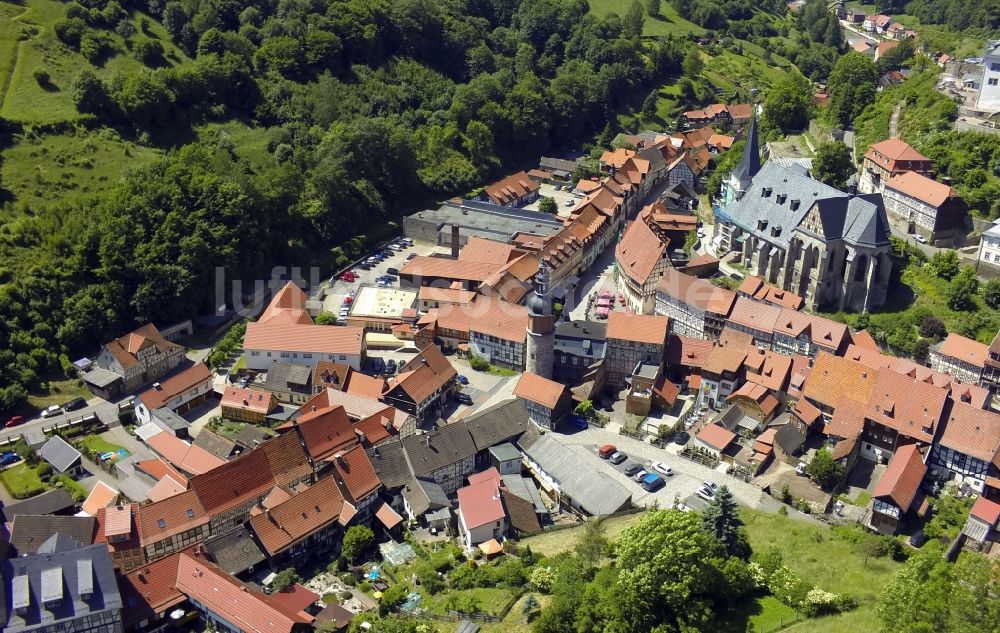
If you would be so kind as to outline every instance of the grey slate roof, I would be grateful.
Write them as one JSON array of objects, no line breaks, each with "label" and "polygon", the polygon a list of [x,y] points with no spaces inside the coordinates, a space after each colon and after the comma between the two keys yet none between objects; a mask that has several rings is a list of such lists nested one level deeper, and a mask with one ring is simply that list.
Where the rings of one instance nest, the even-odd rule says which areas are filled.
[{"label": "grey slate roof", "polygon": [[539,163],[540,167],[545,170],[552,171],[564,171],[573,174],[581,162],[581,159],[573,160],[569,160],[542,156]]},{"label": "grey slate roof", "polygon": [[17,516],[24,514],[30,515],[59,514],[72,510],[75,504],[69,494],[61,488],[51,490],[17,503],[4,507],[4,514],[7,521],[11,521]]},{"label": "grey slate roof", "polygon": [[586,321],[562,321],[556,324],[554,340],[554,349],[577,356],[597,358],[604,358],[606,349],[606,324]]},{"label": "grey slate roof", "polygon": [[194,439],[193,444],[202,448],[220,458],[228,460],[236,447],[236,443],[232,440],[217,434],[206,429],[202,429]]},{"label": "grey slate roof", "polygon": [[468,416],[463,421],[472,437],[477,452],[498,444],[514,440],[526,431],[529,425],[530,418],[523,401],[519,399],[510,399]]},{"label": "grey slate roof", "polygon": [[[65,623],[67,630],[75,630],[82,625],[80,619],[96,614],[108,614],[110,629],[112,614],[119,623],[122,602],[106,543],[74,548],[72,539],[58,539],[52,538],[42,550],[48,552],[3,561],[0,565],[3,582],[3,593],[10,596],[10,602],[4,600],[5,609],[0,626],[6,633],[19,633],[38,630],[42,624],[49,627]],[[47,608],[42,602],[44,595],[61,596],[58,606],[51,604]],[[17,615],[12,608],[8,610],[6,605],[19,603],[27,605],[23,615]],[[84,593],[90,593],[88,600],[81,597]]]},{"label": "grey slate roof", "polygon": [[237,444],[245,449],[254,449],[261,444],[269,439],[269,436],[253,424],[244,424],[240,431],[232,438]]},{"label": "grey slate roof", "polygon": [[429,511],[451,507],[451,503],[442,487],[432,480],[421,478],[414,478],[402,489],[402,494],[414,516],[419,516]]},{"label": "grey slate roof", "polygon": [[225,533],[206,540],[204,544],[207,551],[219,567],[231,575],[239,574],[248,569],[265,561],[266,557],[261,551],[249,530],[244,524]]},{"label": "grey slate roof", "polygon": [[[854,245],[888,245],[889,226],[880,194],[852,196],[769,160],[761,169],[744,195],[727,207],[726,212],[738,226],[770,244],[786,250],[794,230],[806,231],[800,225],[813,206],[817,205],[821,218],[822,228],[826,241],[842,239]],[[771,234],[778,226],[781,230],[777,236]],[[759,228],[761,220],[767,222],[763,228]]]},{"label": "grey slate roof", "polygon": [[562,444],[549,435],[544,435],[524,450],[528,458],[557,483],[562,493],[571,498],[590,515],[599,516],[614,513],[631,502],[631,492],[603,472],[581,467],[580,459],[570,448]]},{"label": "grey slate roof", "polygon": [[490,455],[502,462],[504,461],[519,460],[522,456],[520,451],[512,444],[508,442],[491,447],[489,450]]},{"label": "grey slate roof", "polygon": [[275,362],[267,370],[264,386],[269,389],[285,391],[289,390],[293,390],[299,386],[307,385],[311,385],[312,368],[307,366],[297,365],[279,362]]},{"label": "grey slate roof", "polygon": [[21,514],[14,519],[11,531],[10,542],[17,551],[17,555],[35,554],[44,542],[57,533],[73,539],[80,546],[90,545],[93,541],[96,523],[96,519],[92,517],[62,516],[52,515],[29,515]]},{"label": "grey slate roof", "polygon": [[745,143],[744,150],[740,162],[734,171],[733,176],[741,181],[747,181],[755,177],[761,168],[759,149],[759,141],[757,127],[757,119],[754,115],[751,120]]},{"label": "grey slate roof", "polygon": [[589,468],[581,468],[580,459],[571,449],[548,435],[543,435],[533,444],[524,450],[525,455],[558,484],[561,492],[571,498],[590,515],[599,516],[616,512],[629,503],[632,498],[632,493],[605,473]]},{"label": "grey slate roof", "polygon": [[38,455],[47,462],[60,474],[65,472],[74,466],[81,459],[81,455],[79,451],[60,437],[58,436],[53,436],[38,450]]},{"label": "grey slate roof", "polygon": [[513,495],[531,502],[536,513],[546,515],[549,511],[542,499],[539,491],[533,479],[527,478],[520,475],[502,475],[501,477],[504,487]]},{"label": "grey slate roof", "polygon": [[370,451],[369,457],[379,479],[387,489],[397,488],[405,485],[413,479],[401,441],[397,440],[381,444]]},{"label": "grey slate roof", "polygon": [[428,475],[476,454],[477,449],[469,430],[463,421],[437,429],[427,434],[415,435],[403,439],[402,443],[414,475],[421,476]]},{"label": "grey slate roof", "polygon": [[153,411],[151,415],[156,419],[160,421],[164,427],[173,431],[188,429],[192,424],[172,410],[166,407],[162,407]]}]

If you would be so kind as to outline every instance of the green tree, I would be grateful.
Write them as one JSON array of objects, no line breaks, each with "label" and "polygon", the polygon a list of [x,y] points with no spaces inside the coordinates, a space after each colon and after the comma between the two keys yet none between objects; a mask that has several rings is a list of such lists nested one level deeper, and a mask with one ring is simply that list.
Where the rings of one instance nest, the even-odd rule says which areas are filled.
[{"label": "green tree", "polygon": [[878,68],[867,56],[853,51],[841,57],[835,62],[827,83],[827,89],[830,96],[830,106],[828,110],[836,123],[846,128],[852,127],[854,121],[863,110],[874,101],[877,92]]},{"label": "green tree", "polygon": [[704,62],[697,46],[690,46],[682,64],[684,75],[692,80],[698,79],[704,67]]},{"label": "green tree", "polygon": [[948,604],[954,588],[954,568],[942,557],[940,547],[926,547],[909,558],[905,565],[886,586],[876,611],[885,633],[920,633],[934,631],[948,631],[949,611]]},{"label": "green tree", "polygon": [[342,553],[346,558],[352,562],[356,562],[359,556],[366,552],[374,541],[374,534],[372,530],[366,526],[360,525],[350,526],[345,533],[342,542]]},{"label": "green tree", "polygon": [[832,490],[843,478],[845,474],[844,467],[833,459],[828,449],[823,448],[819,450],[806,467],[806,471],[810,478],[820,486],[823,490],[828,491]]},{"label": "green tree", "polygon": [[989,279],[983,287],[983,299],[987,306],[994,309],[1000,309],[1000,279]]},{"label": "green tree", "polygon": [[558,206],[554,198],[550,197],[543,197],[539,202],[538,208],[540,212],[554,214],[558,213]]},{"label": "green tree", "polygon": [[330,312],[324,311],[316,316],[314,320],[316,324],[321,325],[337,325],[337,315]]},{"label": "green tree", "polygon": [[749,543],[745,534],[742,529],[743,523],[739,515],[739,509],[732,494],[726,485],[722,485],[713,500],[705,510],[702,516],[702,520],[705,530],[719,540],[729,556],[737,557],[745,560],[749,559],[751,552]]},{"label": "green tree", "polygon": [[961,311],[968,311],[974,309],[976,306],[974,299],[979,287],[979,281],[973,268],[969,266],[964,266],[960,271],[951,281],[948,286],[947,293],[947,299],[948,305],[952,310]]},{"label": "green tree", "polygon": [[658,90],[654,89],[647,95],[642,104],[642,115],[644,119],[649,120],[655,118],[657,113],[658,94]]},{"label": "green tree", "polygon": [[584,529],[575,548],[575,552],[587,569],[598,565],[607,554],[609,544],[606,534],[606,527],[601,519],[591,519],[584,524]]},{"label": "green tree", "polygon": [[850,176],[855,172],[855,166],[852,159],[850,149],[843,142],[835,141],[820,144],[813,159],[812,170],[813,177],[822,182],[835,188],[844,189]]},{"label": "green tree", "polygon": [[803,129],[808,123],[811,94],[808,80],[798,74],[792,73],[782,80],[768,92],[763,105],[763,111],[761,119],[762,127],[786,133]]},{"label": "green tree", "polygon": [[641,36],[645,17],[642,6],[638,0],[633,0],[622,20],[622,28],[623,34],[627,37],[636,37]]},{"label": "green tree", "polygon": [[529,616],[539,609],[539,603],[534,594],[528,594],[524,599],[521,610],[522,615]]},{"label": "green tree", "polygon": [[699,238],[696,230],[690,230],[685,236],[685,241],[683,247],[683,252],[689,255],[692,251]]},{"label": "green tree", "polygon": [[164,51],[162,43],[158,40],[146,37],[138,40],[133,46],[133,52],[137,58],[145,64],[150,65],[159,62],[162,58]]},{"label": "green tree", "polygon": [[384,616],[396,610],[406,599],[409,589],[407,585],[401,583],[392,585],[382,592],[382,595],[379,601],[379,613]]},{"label": "green tree", "polygon": [[647,8],[649,16],[656,17],[660,15],[660,0],[647,0]]},{"label": "green tree", "polygon": [[301,578],[294,567],[289,567],[278,572],[272,582],[271,588],[273,593],[282,592],[293,584],[299,582]]},{"label": "green tree", "polygon": [[959,273],[960,265],[956,252],[950,249],[939,251],[933,255],[927,265],[929,272],[938,277],[945,280],[951,280]]}]

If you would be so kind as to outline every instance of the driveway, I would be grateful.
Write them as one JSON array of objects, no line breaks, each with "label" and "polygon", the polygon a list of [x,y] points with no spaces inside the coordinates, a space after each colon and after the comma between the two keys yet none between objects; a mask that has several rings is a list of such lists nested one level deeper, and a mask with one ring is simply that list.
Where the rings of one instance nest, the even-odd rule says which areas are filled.
[{"label": "driveway", "polygon": [[72,419],[83,417],[95,412],[100,419],[106,423],[117,422],[117,416],[118,408],[116,404],[105,401],[97,397],[92,397],[85,408],[70,412],[63,411],[58,415],[48,418],[37,416],[18,426],[11,428],[0,428],[0,439],[20,436],[30,429],[37,429],[40,434],[42,426],[46,427]]}]

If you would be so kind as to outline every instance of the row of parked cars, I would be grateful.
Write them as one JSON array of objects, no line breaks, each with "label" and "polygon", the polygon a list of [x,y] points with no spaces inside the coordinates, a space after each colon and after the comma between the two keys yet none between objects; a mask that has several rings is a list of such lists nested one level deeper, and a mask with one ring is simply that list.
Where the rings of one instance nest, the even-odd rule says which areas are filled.
[{"label": "row of parked cars", "polygon": [[[41,411],[41,418],[49,418],[68,412],[84,408],[87,404],[85,400],[81,397],[77,397],[62,405],[52,405]],[[16,415],[7,419],[3,425],[6,428],[12,428],[20,425],[28,421],[25,417],[20,415]]]},{"label": "row of parked cars", "polygon": [[[674,474],[671,467],[657,461],[650,462],[648,470],[638,463],[633,461],[626,466],[623,471],[625,475],[638,483],[645,490],[649,492],[655,492],[666,485],[665,477],[670,477]],[[608,444],[601,447],[598,452],[599,456],[615,465],[621,465],[629,459],[627,455],[619,450],[612,444]]]}]

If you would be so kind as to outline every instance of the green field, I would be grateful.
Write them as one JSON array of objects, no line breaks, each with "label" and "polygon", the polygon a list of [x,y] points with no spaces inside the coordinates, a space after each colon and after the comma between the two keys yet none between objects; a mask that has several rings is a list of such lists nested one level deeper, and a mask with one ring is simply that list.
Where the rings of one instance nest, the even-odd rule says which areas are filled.
[{"label": "green field", "polygon": [[44,393],[29,393],[28,400],[29,404],[39,409],[43,409],[54,404],[60,406],[77,397],[88,398],[93,395],[84,385],[82,381],[76,378],[53,380],[47,383],[48,391]]},{"label": "green field", "polygon": [[[653,17],[646,14],[643,30],[643,36],[685,35],[691,33],[699,35],[705,33],[705,29],[686,20],[678,14],[670,2],[661,2],[660,15]],[[589,0],[590,12],[596,15],[606,15],[613,12],[621,16],[625,14],[631,4],[631,0]]]}]

